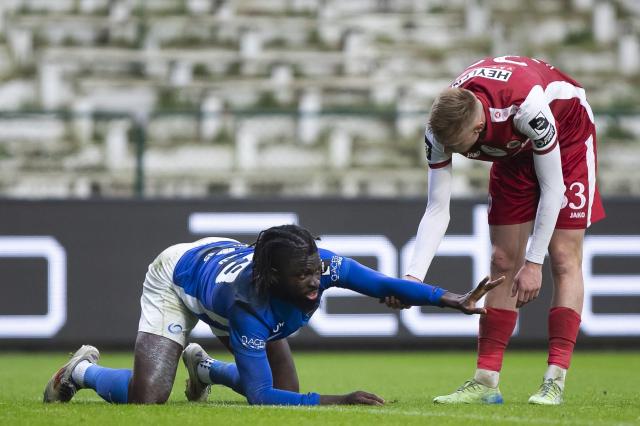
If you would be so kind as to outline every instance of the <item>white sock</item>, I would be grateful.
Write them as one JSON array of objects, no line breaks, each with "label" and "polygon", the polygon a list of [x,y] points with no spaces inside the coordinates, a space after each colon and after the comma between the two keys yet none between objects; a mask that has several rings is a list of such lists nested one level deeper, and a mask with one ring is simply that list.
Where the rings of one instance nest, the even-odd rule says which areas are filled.
[{"label": "white sock", "polygon": [[84,379],[85,373],[88,368],[94,364],[86,360],[82,360],[84,361],[79,362],[76,366],[72,372],[71,376],[74,383],[79,386],[77,387],[84,388]]},{"label": "white sock", "polygon": [[552,364],[548,366],[544,376],[544,380],[553,379],[559,385],[561,389],[564,389],[565,380],[567,372],[567,370],[558,366]]},{"label": "white sock", "polygon": [[197,374],[199,379],[202,383],[209,384],[213,384],[213,383],[210,377],[210,370],[214,359],[210,358],[205,359],[207,360],[201,361],[198,365],[197,370]]},{"label": "white sock", "polygon": [[497,388],[498,386],[500,373],[495,371],[483,369],[477,369],[474,376],[474,380],[481,384],[491,388]]}]

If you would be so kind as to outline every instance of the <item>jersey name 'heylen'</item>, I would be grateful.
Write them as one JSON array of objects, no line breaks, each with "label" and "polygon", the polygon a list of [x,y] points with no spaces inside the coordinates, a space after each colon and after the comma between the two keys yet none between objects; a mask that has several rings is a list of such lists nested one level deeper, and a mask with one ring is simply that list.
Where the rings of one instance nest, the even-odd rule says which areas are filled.
[{"label": "jersey name 'heylen'", "polygon": [[504,82],[508,81],[512,74],[512,72],[510,71],[492,68],[480,67],[481,68],[476,68],[464,74],[456,80],[450,87],[457,87],[461,85],[468,80],[474,77],[482,77],[495,80],[504,81]]}]

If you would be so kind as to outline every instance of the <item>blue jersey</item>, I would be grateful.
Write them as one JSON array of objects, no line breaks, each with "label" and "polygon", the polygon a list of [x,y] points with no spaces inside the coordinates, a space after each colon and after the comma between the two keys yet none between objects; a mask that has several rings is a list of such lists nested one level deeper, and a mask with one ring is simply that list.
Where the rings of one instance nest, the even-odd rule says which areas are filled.
[{"label": "blue jersey", "polygon": [[350,289],[359,293],[379,298],[389,296],[395,296],[405,303],[412,305],[439,305],[444,289],[427,285],[388,277],[364,266],[352,259],[340,256],[328,250],[319,249],[322,268],[319,292],[315,306],[305,313],[294,305],[274,296],[265,299],[258,296],[253,285],[253,248],[233,240],[221,240],[191,249],[182,256],[175,267],[173,280],[175,290],[187,307],[203,321],[210,325],[214,333],[220,337],[228,336],[230,345],[234,355],[245,396],[253,392],[253,400],[267,404],[314,405],[319,403],[319,395],[315,393],[302,394],[274,389],[272,385],[272,377],[266,354],[266,345],[268,341],[285,338],[307,324],[320,303],[324,291],[334,286]]}]

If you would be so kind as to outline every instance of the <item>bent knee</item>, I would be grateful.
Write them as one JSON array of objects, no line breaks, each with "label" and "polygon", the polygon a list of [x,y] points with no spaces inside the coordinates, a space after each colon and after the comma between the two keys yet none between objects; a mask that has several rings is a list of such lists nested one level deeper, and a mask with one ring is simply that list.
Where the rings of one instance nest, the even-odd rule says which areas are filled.
[{"label": "bent knee", "polygon": [[515,271],[518,262],[514,254],[510,253],[503,249],[494,246],[492,250],[491,263],[491,267],[493,272],[500,274],[509,274]]},{"label": "bent knee", "polygon": [[171,392],[171,388],[167,388],[161,384],[146,380],[142,381],[134,379],[131,384],[129,392],[129,403],[140,404],[163,404],[167,402]]},{"label": "bent knee", "polygon": [[551,266],[552,274],[556,276],[564,276],[579,273],[581,272],[581,258],[577,256],[573,256],[568,254],[563,254],[561,255],[552,256],[551,261]]},{"label": "bent knee", "polygon": [[557,246],[550,249],[550,256],[552,273],[555,275],[566,275],[575,273],[581,271],[582,253],[573,249],[571,246]]}]

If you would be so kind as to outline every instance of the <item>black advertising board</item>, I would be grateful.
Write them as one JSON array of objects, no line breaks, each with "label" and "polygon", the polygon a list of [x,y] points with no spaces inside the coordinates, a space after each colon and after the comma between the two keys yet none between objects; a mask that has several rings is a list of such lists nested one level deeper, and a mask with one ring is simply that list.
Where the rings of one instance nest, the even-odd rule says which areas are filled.
[{"label": "black advertising board", "polygon": [[[165,248],[175,243],[193,241],[206,236],[225,236],[252,243],[258,231],[271,225],[296,222],[322,237],[321,245],[395,277],[401,274],[410,255],[412,240],[425,207],[423,200],[359,199],[293,199],[279,200],[256,199],[250,200],[159,200],[34,201],[0,200],[0,349],[39,348],[67,348],[84,342],[124,348],[132,346],[138,326],[140,289],[148,264]],[[608,218],[590,228],[585,241],[584,269],[586,294],[581,327],[581,341],[592,346],[634,346],[640,338],[640,226],[637,222],[640,200],[606,200]],[[439,345],[474,346],[478,318],[431,307],[393,312],[376,301],[337,288],[326,292],[323,305],[306,328],[289,339],[293,346],[309,348],[427,348]],[[467,291],[489,270],[490,252],[485,200],[453,200],[449,229],[426,280],[457,292]],[[547,264],[540,298],[522,310],[513,344],[541,346],[546,344],[546,313],[551,299],[552,283]],[[199,324],[194,333],[195,339],[212,339],[210,331]]]}]

